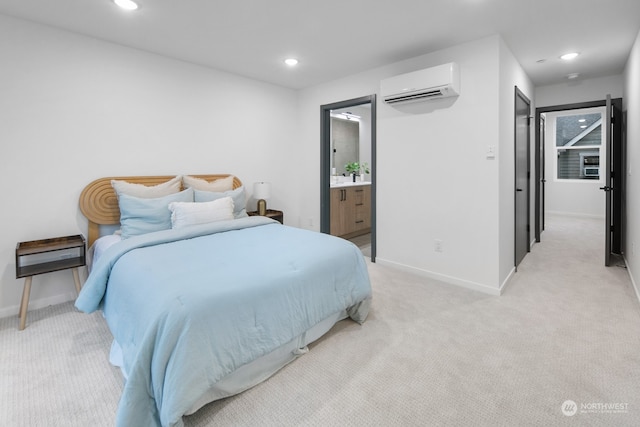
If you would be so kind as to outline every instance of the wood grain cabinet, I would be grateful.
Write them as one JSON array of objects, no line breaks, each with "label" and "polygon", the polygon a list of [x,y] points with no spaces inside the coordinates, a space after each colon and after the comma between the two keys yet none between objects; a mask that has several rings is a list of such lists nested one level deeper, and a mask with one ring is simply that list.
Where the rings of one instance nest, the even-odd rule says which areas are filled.
[{"label": "wood grain cabinet", "polygon": [[363,234],[369,233],[371,228],[371,185],[355,185],[353,186],[339,187],[331,188],[330,213],[330,234],[346,238],[354,237]]}]

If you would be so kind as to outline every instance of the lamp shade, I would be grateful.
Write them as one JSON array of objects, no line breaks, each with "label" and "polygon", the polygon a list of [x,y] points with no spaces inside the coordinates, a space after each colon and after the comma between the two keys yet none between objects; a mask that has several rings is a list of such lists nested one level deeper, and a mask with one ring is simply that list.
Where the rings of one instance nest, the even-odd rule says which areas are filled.
[{"label": "lamp shade", "polygon": [[271,196],[271,184],[267,182],[257,182],[255,183],[254,184],[253,191],[253,195],[255,199],[269,199]]}]

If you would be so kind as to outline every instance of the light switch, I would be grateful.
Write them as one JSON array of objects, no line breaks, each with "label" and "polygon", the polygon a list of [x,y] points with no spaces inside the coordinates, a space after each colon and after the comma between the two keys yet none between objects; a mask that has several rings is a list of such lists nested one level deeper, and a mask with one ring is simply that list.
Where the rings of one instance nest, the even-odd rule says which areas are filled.
[{"label": "light switch", "polygon": [[496,150],[495,146],[490,145],[487,149],[486,156],[487,159],[495,159],[496,155]]}]

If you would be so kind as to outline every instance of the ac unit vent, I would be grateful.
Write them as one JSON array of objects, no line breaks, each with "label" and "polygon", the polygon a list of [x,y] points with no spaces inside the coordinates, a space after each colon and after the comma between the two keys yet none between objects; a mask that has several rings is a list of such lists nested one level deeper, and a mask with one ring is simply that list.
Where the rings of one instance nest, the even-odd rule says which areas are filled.
[{"label": "ac unit vent", "polygon": [[460,94],[459,85],[459,69],[457,63],[451,63],[397,76],[381,81],[381,94],[384,101],[389,104],[398,104],[407,102],[424,101],[434,99],[456,96]]},{"label": "ac unit vent", "polygon": [[389,103],[389,104],[405,102],[423,99],[426,98],[439,98],[446,97],[442,90],[438,89],[439,90],[434,90],[420,93],[392,96],[385,98],[385,102]]}]

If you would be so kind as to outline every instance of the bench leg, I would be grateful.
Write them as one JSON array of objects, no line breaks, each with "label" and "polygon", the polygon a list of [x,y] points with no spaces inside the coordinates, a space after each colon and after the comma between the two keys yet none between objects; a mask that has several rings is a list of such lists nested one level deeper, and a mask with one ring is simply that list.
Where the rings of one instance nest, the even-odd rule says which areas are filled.
[{"label": "bench leg", "polygon": [[81,285],[79,277],[79,273],[77,268],[72,268],[72,271],[74,279],[76,289],[78,294],[80,293],[81,289]]},{"label": "bench leg", "polygon": [[30,277],[26,277],[24,285],[22,299],[20,309],[20,317],[19,330],[24,330],[26,322],[27,312],[29,302],[31,286],[32,282],[32,276],[28,276]]}]

